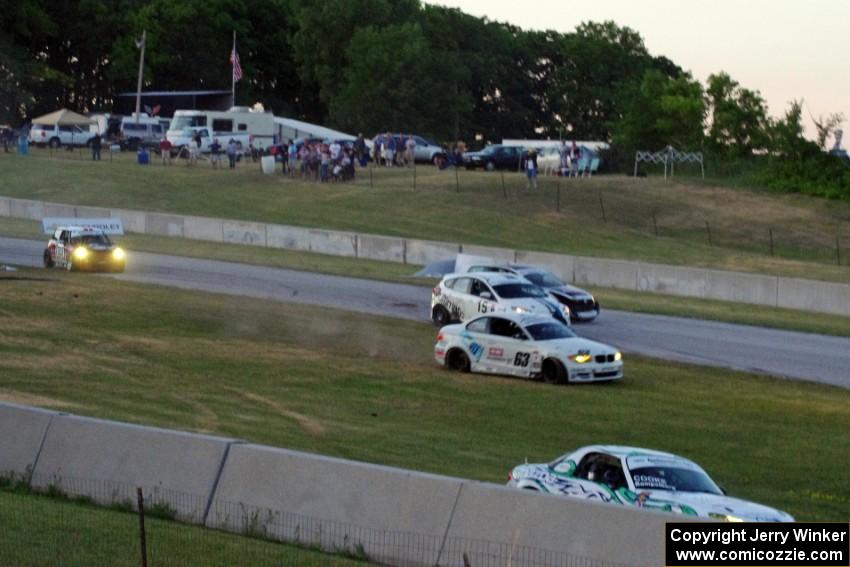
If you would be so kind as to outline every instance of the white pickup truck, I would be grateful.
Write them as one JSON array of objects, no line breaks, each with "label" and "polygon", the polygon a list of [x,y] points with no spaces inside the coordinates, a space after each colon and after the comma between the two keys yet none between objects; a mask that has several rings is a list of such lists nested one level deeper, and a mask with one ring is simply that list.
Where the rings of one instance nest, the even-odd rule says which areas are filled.
[{"label": "white pickup truck", "polygon": [[183,147],[187,147],[191,141],[192,137],[196,132],[200,134],[201,144],[200,151],[203,153],[209,153],[212,142],[217,139],[224,153],[231,139],[235,141],[237,146],[237,152],[240,154],[247,152],[251,142],[251,136],[246,133],[216,133],[211,137],[208,127],[188,127],[176,134],[172,131],[168,131],[166,136],[176,153],[179,153]]}]

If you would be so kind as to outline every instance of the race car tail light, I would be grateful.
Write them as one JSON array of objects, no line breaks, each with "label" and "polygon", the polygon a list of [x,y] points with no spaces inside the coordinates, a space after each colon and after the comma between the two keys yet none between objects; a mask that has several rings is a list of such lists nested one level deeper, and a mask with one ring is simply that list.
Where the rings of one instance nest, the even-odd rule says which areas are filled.
[{"label": "race car tail light", "polygon": [[444,338],[444,337],[441,331],[437,334],[436,341],[438,342],[442,342]]},{"label": "race car tail light", "polygon": [[510,481],[512,480],[512,471],[509,471],[507,475],[507,480]]}]

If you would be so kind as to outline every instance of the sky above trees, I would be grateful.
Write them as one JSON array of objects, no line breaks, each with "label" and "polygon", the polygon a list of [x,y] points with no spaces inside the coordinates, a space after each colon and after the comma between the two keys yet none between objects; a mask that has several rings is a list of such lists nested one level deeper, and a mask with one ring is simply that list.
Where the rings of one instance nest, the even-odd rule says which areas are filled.
[{"label": "sky above trees", "polygon": [[559,0],[537,0],[524,6],[512,0],[424,0],[429,3],[457,7],[469,13],[531,29],[570,32],[582,22],[611,20],[636,30],[642,35],[651,54],[667,56],[704,84],[710,74],[725,71],[747,88],[760,91],[768,104],[771,116],[782,117],[792,99],[804,98],[803,116],[807,134],[814,139],[815,132],[808,113],[818,116],[838,112],[850,117],[850,38],[846,32],[850,19],[850,3],[846,0],[813,0],[806,2],[783,0],[714,0],[710,2],[695,0],[600,0],[576,3]]}]

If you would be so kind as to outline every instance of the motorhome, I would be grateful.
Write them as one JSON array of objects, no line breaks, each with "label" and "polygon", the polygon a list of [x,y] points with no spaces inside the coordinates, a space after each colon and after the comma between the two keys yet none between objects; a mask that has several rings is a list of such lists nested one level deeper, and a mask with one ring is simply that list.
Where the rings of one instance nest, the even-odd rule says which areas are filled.
[{"label": "motorhome", "polygon": [[227,111],[189,110],[177,110],[174,114],[166,137],[176,147],[180,147],[186,144],[187,137],[200,128],[206,129],[210,140],[217,138],[224,143],[231,138],[241,138],[247,135],[250,143],[256,148],[262,150],[274,144],[275,140],[275,127],[273,113],[250,109],[246,107],[233,107]]}]

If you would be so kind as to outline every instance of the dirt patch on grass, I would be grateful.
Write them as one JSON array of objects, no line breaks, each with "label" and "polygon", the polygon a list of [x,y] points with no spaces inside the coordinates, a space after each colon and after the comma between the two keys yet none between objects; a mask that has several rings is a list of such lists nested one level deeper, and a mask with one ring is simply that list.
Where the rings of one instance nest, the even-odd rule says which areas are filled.
[{"label": "dirt patch on grass", "polygon": [[29,393],[10,390],[0,389],[0,400],[10,403],[33,406],[45,407],[61,409],[80,409],[84,407],[78,404]]},{"label": "dirt patch on grass", "polygon": [[284,416],[293,420],[308,433],[317,436],[323,435],[327,432],[325,426],[316,419],[288,409],[284,407],[277,401],[258,394],[244,391],[231,387],[226,387],[225,389],[238,396],[251,402],[263,405]]}]

